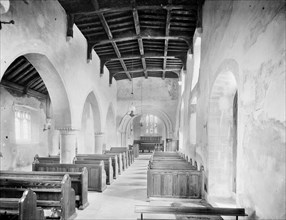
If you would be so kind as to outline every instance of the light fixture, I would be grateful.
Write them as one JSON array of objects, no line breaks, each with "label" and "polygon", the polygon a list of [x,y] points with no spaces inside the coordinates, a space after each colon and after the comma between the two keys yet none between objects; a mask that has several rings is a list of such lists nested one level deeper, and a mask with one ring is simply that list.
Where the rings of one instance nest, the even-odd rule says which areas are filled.
[{"label": "light fixture", "polygon": [[132,86],[131,95],[132,95],[131,99],[132,97],[132,102],[130,107],[129,108],[129,115],[130,117],[134,117],[135,115],[136,108],[135,107],[133,103],[134,99],[133,98],[134,93],[133,86],[133,75],[131,72],[132,82],[131,80]]},{"label": "light fixture", "polygon": [[143,81],[141,84],[141,114],[140,123],[140,127],[143,127],[143,121],[142,108],[143,107],[142,104],[142,91]]}]

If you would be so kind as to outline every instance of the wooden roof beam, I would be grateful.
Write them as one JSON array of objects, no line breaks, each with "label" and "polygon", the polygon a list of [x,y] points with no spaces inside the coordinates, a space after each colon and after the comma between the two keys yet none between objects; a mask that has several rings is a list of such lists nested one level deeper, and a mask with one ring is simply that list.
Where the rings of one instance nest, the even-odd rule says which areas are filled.
[{"label": "wooden roof beam", "polygon": [[46,99],[48,96],[48,95],[38,92],[34,90],[28,89],[26,92],[25,87],[22,86],[8,81],[3,79],[2,78],[0,85],[1,86],[2,86],[6,88],[11,89],[13,90],[24,94],[25,93],[31,96],[42,99]]},{"label": "wooden roof beam", "polygon": [[158,35],[142,34],[142,33],[139,35],[132,35],[121,37],[110,39],[104,39],[106,38],[101,39],[97,38],[97,40],[90,40],[89,43],[94,46],[96,46],[108,44],[113,42],[117,43],[118,42],[122,42],[126,41],[142,39],[151,40],[167,40],[165,39],[171,40],[175,40],[182,41],[186,42],[189,48],[191,47],[191,44],[192,38],[185,36],[172,36]]},{"label": "wooden roof beam", "polygon": [[[103,59],[105,63],[105,65],[109,63],[110,62],[115,61],[119,61],[120,59],[125,60],[137,59],[141,59],[142,57],[141,55],[137,55],[133,56],[132,55],[128,56],[123,56],[120,58],[112,56],[106,56],[109,58]],[[153,52],[151,53],[145,53],[144,56],[145,62],[146,60],[147,59],[164,59],[166,57],[162,55],[162,53],[159,53]],[[172,55],[166,56],[167,59],[178,59],[182,61],[183,62],[184,60],[181,54],[177,55]]]},{"label": "wooden roof beam", "polygon": [[[146,71],[155,72],[159,72],[164,71],[169,72],[167,71],[172,72],[173,72],[177,74],[178,76],[181,70],[181,68],[167,68],[164,70],[161,69],[163,68],[147,68]],[[135,69],[129,72],[135,73],[138,72],[144,72],[144,69],[140,68],[136,69]],[[125,71],[119,71],[113,74],[114,77],[115,75],[125,73]]]},{"label": "wooden roof beam", "polygon": [[[142,67],[143,65],[144,74],[146,79],[148,78],[148,74],[146,70],[147,66],[146,65],[146,61],[144,57],[144,49],[143,42],[142,38],[139,38],[138,41],[139,49],[141,57]],[[135,6],[133,9],[133,16],[135,27],[136,35],[140,35],[140,26],[138,12]],[[133,7],[135,3],[135,1],[134,0],[133,3]]]},{"label": "wooden roof beam", "polygon": [[[183,11],[188,14],[191,13],[187,11],[192,11],[192,10],[196,11],[198,7],[196,7],[198,6],[193,4],[191,5],[138,5],[136,6],[137,10],[161,10],[165,9],[170,10],[185,10]],[[129,3],[125,5],[127,6],[119,7],[112,7],[100,8],[102,9],[86,12],[88,11],[81,11],[73,13],[73,15],[80,15],[84,14],[85,16],[90,15],[96,15],[104,13],[109,13],[118,12],[116,13],[127,11],[132,11],[133,7]]]},{"label": "wooden roof beam", "polygon": [[10,73],[8,73],[10,74],[6,76],[7,80],[10,80],[17,75],[27,67],[31,64],[29,62],[25,62],[25,63],[22,64],[24,65],[19,66],[17,69]]},{"label": "wooden roof beam", "polygon": [[[167,63],[167,58],[166,58],[168,51],[168,39],[165,39],[164,50],[164,57],[165,57],[163,61],[163,70],[164,70],[162,75],[162,79],[165,79],[165,73],[166,73],[165,71]],[[171,10],[167,10],[166,21],[165,32],[165,36],[169,36],[170,31],[171,15]],[[168,0],[168,4],[171,4],[172,2],[172,0]]]},{"label": "wooden roof beam", "polygon": [[[113,36],[106,20],[103,14],[103,13],[99,14],[98,15],[102,24],[107,35],[109,40],[111,40],[111,43],[118,58],[121,58],[121,54],[117,46],[116,42],[113,41]],[[125,73],[131,82],[132,79],[128,70],[123,60],[120,60],[120,62]],[[112,83],[112,80],[111,81]]]}]

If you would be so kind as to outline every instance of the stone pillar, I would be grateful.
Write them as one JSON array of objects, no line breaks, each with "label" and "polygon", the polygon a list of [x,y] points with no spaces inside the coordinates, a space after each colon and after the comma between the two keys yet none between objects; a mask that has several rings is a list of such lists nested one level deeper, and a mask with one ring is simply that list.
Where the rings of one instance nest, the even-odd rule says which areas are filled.
[{"label": "stone pillar", "polygon": [[95,138],[94,139],[95,142],[94,151],[95,154],[102,154],[102,150],[104,137],[104,133],[102,132],[96,132],[94,135]]},{"label": "stone pillar", "polygon": [[126,136],[126,132],[121,132],[121,147],[125,147],[126,145],[126,138],[127,140]]},{"label": "stone pillar", "polygon": [[76,154],[77,142],[77,134],[78,130],[73,129],[69,128],[66,128],[62,129],[58,129],[60,132],[60,163],[73,163],[73,160]]}]

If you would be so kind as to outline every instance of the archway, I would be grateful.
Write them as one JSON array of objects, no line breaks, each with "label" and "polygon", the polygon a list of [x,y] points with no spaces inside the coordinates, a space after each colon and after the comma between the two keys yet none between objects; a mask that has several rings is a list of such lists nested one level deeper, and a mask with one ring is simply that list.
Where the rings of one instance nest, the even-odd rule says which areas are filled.
[{"label": "archway", "polygon": [[77,151],[79,153],[102,153],[102,149],[103,141],[102,143],[103,134],[101,130],[101,117],[100,108],[98,102],[94,93],[90,92],[86,99],[84,104],[81,119],[82,117],[81,126],[81,130],[79,133]]},{"label": "archway", "polygon": [[236,134],[237,118],[237,83],[235,77],[231,71],[225,71],[218,75],[214,83],[211,91],[209,107],[208,128],[208,163],[209,185],[209,196],[230,197],[235,192],[236,178],[236,140],[237,132]]},{"label": "archway", "polygon": [[[163,111],[153,106],[145,105],[141,105],[143,106],[136,106],[136,111],[141,113],[134,116],[136,117],[131,117],[127,114],[124,115],[120,123],[118,131],[121,133],[121,146],[127,146],[128,140],[128,133],[130,136],[130,129],[133,125],[133,121],[135,120],[140,121],[140,119],[142,115],[146,115],[148,114],[157,116],[162,122],[164,126],[165,135],[166,139],[171,139],[173,136],[173,125],[167,114]],[[166,140],[164,140],[164,147],[166,147]]]},{"label": "archway", "polygon": [[109,104],[111,105],[109,105],[106,117],[106,129],[105,127],[106,134],[105,139],[106,137],[105,145],[107,146],[102,146],[107,150],[113,146],[113,147],[116,146],[117,143],[116,138],[117,140],[116,127],[116,122],[114,109],[112,103]]},{"label": "archway", "polygon": [[[44,55],[36,53],[28,53],[20,56],[10,63],[1,77],[1,138],[1,143],[4,143],[3,147],[1,150],[2,156],[2,160],[5,166],[1,165],[2,169],[18,169],[17,167],[24,167],[32,163],[34,155],[30,153],[31,151],[43,156],[50,154],[54,155],[59,153],[59,147],[60,143],[59,133],[55,129],[64,128],[71,125],[71,117],[69,104],[66,91],[60,76],[48,58]],[[10,160],[9,153],[6,148],[11,150]]]}]

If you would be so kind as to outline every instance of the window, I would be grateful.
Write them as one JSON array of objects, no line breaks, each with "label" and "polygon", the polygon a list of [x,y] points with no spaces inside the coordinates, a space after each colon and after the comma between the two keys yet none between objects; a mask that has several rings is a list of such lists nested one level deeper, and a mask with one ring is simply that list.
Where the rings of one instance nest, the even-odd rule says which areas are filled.
[{"label": "window", "polygon": [[31,117],[30,113],[25,111],[19,110],[15,110],[15,137],[17,142],[22,141],[20,142],[24,141],[26,142],[31,140]]},{"label": "window", "polygon": [[146,125],[146,134],[157,134],[158,132],[157,126],[158,120],[158,118],[156,116],[152,115],[146,115],[145,119]]}]

